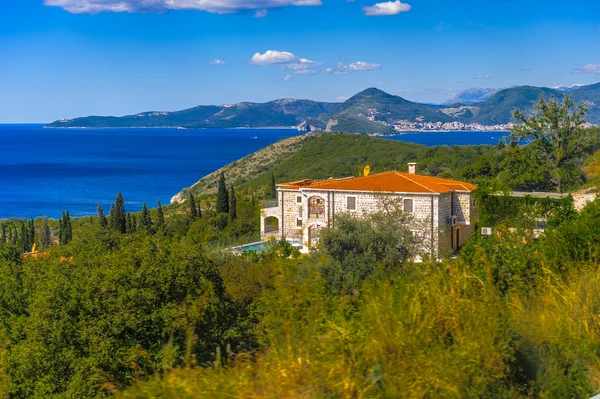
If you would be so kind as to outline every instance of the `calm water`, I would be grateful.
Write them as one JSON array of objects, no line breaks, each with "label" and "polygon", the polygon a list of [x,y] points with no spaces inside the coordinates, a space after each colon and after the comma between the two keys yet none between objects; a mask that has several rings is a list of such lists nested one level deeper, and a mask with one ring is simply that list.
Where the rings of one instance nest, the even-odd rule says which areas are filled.
[{"label": "calm water", "polygon": [[[295,129],[232,129],[210,130],[144,129],[44,129],[39,125],[0,125],[0,218],[38,216],[58,217],[63,209],[68,209],[73,216],[94,215],[99,201],[107,214],[117,192],[121,191],[125,198],[127,211],[139,211],[144,201],[154,208],[157,198],[165,205],[181,189],[192,184],[200,178],[224,165],[262,148],[280,139],[299,134]],[[474,144],[497,144],[500,133],[422,133],[406,134],[392,138],[429,145]]]}]

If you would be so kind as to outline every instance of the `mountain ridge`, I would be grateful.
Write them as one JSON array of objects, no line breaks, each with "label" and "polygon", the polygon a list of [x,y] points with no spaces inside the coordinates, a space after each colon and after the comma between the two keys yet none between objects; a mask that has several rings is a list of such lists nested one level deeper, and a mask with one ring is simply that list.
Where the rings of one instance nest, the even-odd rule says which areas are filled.
[{"label": "mountain ridge", "polygon": [[[556,88],[529,86],[516,86],[491,93],[494,89],[485,92],[492,95],[487,99],[472,103],[468,102],[449,105],[431,105],[413,102],[373,87],[365,89],[341,103],[316,101],[305,99],[284,98],[262,103],[251,102],[217,105],[202,105],[178,111],[151,111],[119,117],[111,116],[90,116],[71,119],[63,119],[47,124],[49,128],[88,127],[93,128],[116,127],[245,128],[296,127],[302,130],[334,130],[348,133],[387,134],[405,130],[458,130],[462,129],[475,130],[490,127],[503,128],[512,121],[512,112],[518,108],[529,114],[541,95],[561,97],[566,93]],[[600,124],[600,83],[572,88],[569,93],[577,103],[584,104],[589,108],[588,121],[593,124]]]}]

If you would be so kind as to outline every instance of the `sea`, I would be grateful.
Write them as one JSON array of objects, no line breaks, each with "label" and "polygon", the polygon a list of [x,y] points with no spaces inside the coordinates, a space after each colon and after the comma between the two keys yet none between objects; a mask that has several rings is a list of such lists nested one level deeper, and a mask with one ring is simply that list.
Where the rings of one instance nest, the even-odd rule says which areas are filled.
[{"label": "sea", "polygon": [[[46,129],[41,125],[0,125],[0,218],[39,216],[58,218],[63,210],[68,210],[71,216],[95,215],[99,202],[107,214],[118,192],[123,194],[127,211],[139,211],[145,201],[151,207],[155,207],[158,199],[163,204],[168,204],[173,195],[206,175],[231,162],[280,140],[300,134],[296,129],[184,129],[166,128]],[[490,144],[495,145],[506,132],[411,132],[384,139],[412,142],[429,146]]]}]

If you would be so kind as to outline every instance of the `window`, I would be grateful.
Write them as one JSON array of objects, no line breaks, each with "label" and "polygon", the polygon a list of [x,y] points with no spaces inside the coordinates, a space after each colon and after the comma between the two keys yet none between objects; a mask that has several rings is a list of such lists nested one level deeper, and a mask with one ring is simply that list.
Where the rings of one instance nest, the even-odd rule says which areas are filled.
[{"label": "window", "polygon": [[302,196],[297,196],[296,198],[296,202],[298,203],[302,203]]},{"label": "window", "polygon": [[356,197],[349,197],[351,196],[347,197],[347,209],[350,210],[356,210]]},{"label": "window", "polygon": [[303,226],[303,222],[301,218],[297,218],[297,227],[301,227]]},{"label": "window", "polygon": [[403,202],[403,207],[405,212],[413,213],[413,199],[404,199]]}]

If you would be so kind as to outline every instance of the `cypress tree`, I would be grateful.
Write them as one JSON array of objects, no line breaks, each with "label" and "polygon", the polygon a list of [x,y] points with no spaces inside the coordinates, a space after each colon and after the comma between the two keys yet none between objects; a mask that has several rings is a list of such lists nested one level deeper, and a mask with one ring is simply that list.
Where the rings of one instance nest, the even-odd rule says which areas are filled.
[{"label": "cypress tree", "polygon": [[101,203],[98,203],[97,212],[98,213],[99,225],[104,228],[105,227],[107,227],[108,223],[106,217],[100,204]]},{"label": "cypress tree", "polygon": [[193,194],[190,192],[189,191],[188,199],[190,210],[190,214],[193,220],[194,219],[195,220],[198,216],[198,210],[196,206],[195,200]]},{"label": "cypress tree", "polygon": [[218,187],[216,202],[216,209],[217,213],[229,213],[229,198],[228,191],[226,187],[225,177],[223,172],[222,172],[219,180]]},{"label": "cypress tree", "polygon": [[61,245],[65,245],[66,243],[66,236],[65,232],[66,228],[65,217],[65,213],[66,212],[62,211],[62,215],[60,219],[59,220],[59,241]]},{"label": "cypress tree", "polygon": [[40,234],[40,243],[42,248],[45,249],[51,246],[52,244],[52,238],[51,231],[49,227],[48,221],[46,216],[45,215],[42,219],[41,223]]},{"label": "cypress tree", "polygon": [[148,205],[144,202],[142,209],[140,223],[141,227],[147,232],[150,232],[152,225],[152,224],[149,212],[147,206]]},{"label": "cypress tree", "polygon": [[131,219],[131,215],[132,214],[128,213],[126,215],[126,233],[132,233]]},{"label": "cypress tree", "polygon": [[201,203],[199,199],[196,205],[197,205],[197,214],[200,219],[202,216],[202,214]]},{"label": "cypress tree", "polygon": [[158,206],[157,213],[157,219],[156,226],[158,231],[163,231],[165,222],[164,215],[161,203],[159,199],[157,199]]},{"label": "cypress tree", "polygon": [[5,243],[7,241],[6,238],[6,228],[5,224],[1,224],[2,243]]},{"label": "cypress tree", "polygon": [[72,226],[69,212],[67,209],[65,216],[65,232],[66,242],[67,244],[71,242],[73,237],[72,234]]},{"label": "cypress tree", "polygon": [[31,247],[34,244],[35,240],[35,231],[34,222],[32,217],[30,214],[29,226],[28,231],[29,237],[28,242]]},{"label": "cypress tree", "polygon": [[237,218],[237,214],[236,210],[237,206],[237,202],[234,188],[232,185],[231,188],[230,200],[229,209],[229,215],[231,220],[235,220]]},{"label": "cypress tree", "polygon": [[21,238],[20,236],[21,245],[23,252],[27,252],[31,249],[29,245],[28,246],[28,241],[29,235],[27,231],[27,227],[25,223],[21,220]]},{"label": "cypress tree", "polygon": [[132,214],[131,217],[131,224],[133,234],[135,232],[136,232],[138,227],[137,218],[135,214]]},{"label": "cypress tree", "polygon": [[120,191],[117,195],[115,202],[111,208],[111,217],[110,224],[112,229],[119,231],[122,233],[126,233],[126,226],[125,213],[124,200]]},{"label": "cypress tree", "polygon": [[269,190],[269,194],[270,198],[274,200],[277,199],[277,195],[276,186],[274,175],[275,174],[271,173],[271,180]]},{"label": "cypress tree", "polygon": [[255,206],[255,198],[253,193],[251,193],[251,204],[254,209]]}]

